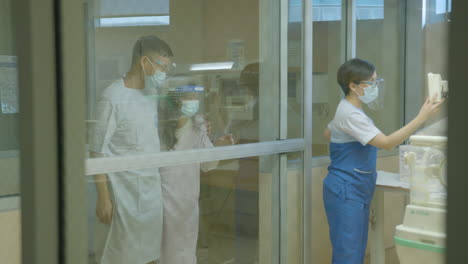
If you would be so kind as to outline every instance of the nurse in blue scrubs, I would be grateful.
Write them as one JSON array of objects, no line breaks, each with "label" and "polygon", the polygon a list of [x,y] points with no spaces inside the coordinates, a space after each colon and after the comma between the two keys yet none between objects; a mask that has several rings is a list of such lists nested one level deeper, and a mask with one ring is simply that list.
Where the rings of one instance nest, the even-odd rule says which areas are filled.
[{"label": "nurse in blue scrubs", "polygon": [[323,198],[328,221],[333,252],[332,264],[363,264],[368,234],[369,207],[374,191],[376,183],[376,164],[377,152],[378,148],[389,150],[401,144],[432,116],[439,111],[444,99],[437,102],[432,99],[427,99],[416,117],[404,127],[389,135],[383,134],[363,110],[363,104],[367,104],[371,107],[376,102],[383,83],[383,79],[378,79],[375,66],[367,61],[355,58],[348,61],[339,68],[337,75],[338,82],[345,95],[338,106],[334,117],[323,134],[330,142],[330,152],[331,164],[328,168],[329,172],[323,183]]}]

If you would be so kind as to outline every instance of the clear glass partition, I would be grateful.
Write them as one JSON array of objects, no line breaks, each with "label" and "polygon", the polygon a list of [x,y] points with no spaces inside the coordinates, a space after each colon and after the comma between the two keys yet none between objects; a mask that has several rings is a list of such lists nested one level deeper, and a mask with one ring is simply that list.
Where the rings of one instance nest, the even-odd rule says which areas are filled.
[{"label": "clear glass partition", "polygon": [[339,102],[342,97],[342,93],[336,80],[336,73],[338,68],[345,61],[346,43],[346,7],[343,6],[341,0],[312,0],[313,30],[313,83],[312,110],[313,116],[312,137],[312,156],[316,157],[328,155],[328,143],[323,139],[322,135],[324,130],[333,118],[335,110]]},{"label": "clear glass partition", "polygon": [[[141,221],[137,229],[128,228],[129,236],[141,237],[140,231],[153,235],[147,240],[135,250],[141,252],[150,251],[155,256],[160,255],[160,263],[177,263],[182,260],[188,263],[271,263],[270,249],[274,247],[272,237],[277,221],[267,216],[272,215],[273,207],[279,203],[280,196],[271,194],[279,192],[277,182],[279,175],[279,160],[276,154],[258,157],[248,157],[236,159],[178,165],[152,169],[153,173],[160,173],[160,187],[158,182],[151,184],[151,176],[146,177],[146,191],[141,189],[140,193],[154,194],[147,201],[140,200],[140,206],[131,207],[129,196],[119,197],[126,190],[116,186],[126,186],[133,182],[137,185],[141,179],[125,177],[129,172],[117,172],[108,174],[114,187],[112,202],[117,215],[121,215],[136,210],[147,214],[158,220],[147,224]],[[116,241],[120,224],[119,217],[114,214],[110,224],[104,224],[96,215],[96,208],[99,198],[94,185],[99,184],[93,176],[88,176],[89,190],[88,202],[89,250],[90,263],[99,263],[112,256],[111,247],[128,242],[126,238]],[[121,252],[121,257],[130,260],[131,252]],[[132,242],[142,243],[142,238]],[[157,238],[158,234],[162,234],[162,240]],[[114,228],[114,233],[108,232]],[[155,192],[160,188],[162,192]],[[127,207],[119,204],[127,204]]]},{"label": "clear glass partition", "polygon": [[[88,247],[89,263],[120,261],[144,263],[159,259],[160,263],[272,263],[288,259],[295,263],[302,260],[302,214],[303,140],[303,48],[302,1],[243,0],[239,1],[193,0],[171,1],[167,0],[127,1],[96,0],[87,2],[85,9],[87,66],[86,123],[87,132],[88,232]],[[280,141],[298,146],[280,151]],[[246,154],[254,152],[264,153],[260,155]]]},{"label": "clear glass partition", "polygon": [[405,67],[401,66],[405,64],[405,34],[406,4],[404,1],[386,0],[377,0],[371,1],[362,0],[357,2],[358,8],[356,24],[356,57],[371,61],[376,67],[378,78],[383,78],[385,83],[383,91],[384,99],[380,108],[375,110],[367,108],[365,110],[383,133],[389,134],[399,129],[403,124],[404,99],[405,73]]},{"label": "clear glass partition", "polygon": [[[113,5],[110,0],[90,1],[87,6],[88,110],[87,125],[90,130],[108,126],[101,115],[109,96],[105,89],[111,85],[125,88],[129,91],[141,90],[145,97],[151,97],[158,109],[157,115],[159,135],[161,139],[161,151],[172,151],[177,140],[172,138],[179,119],[190,104],[197,109],[195,117],[210,123],[210,138],[216,144],[216,139],[231,133],[236,144],[244,144],[280,139],[280,54],[286,54],[288,63],[286,111],[288,123],[287,138],[300,138],[302,134],[302,26],[302,7],[291,0],[293,20],[281,22],[279,18],[279,4],[269,1],[171,1],[167,0],[149,1],[116,1],[122,3]],[[157,54],[147,54],[151,40],[143,40],[151,36],[160,39],[167,47],[163,52],[167,60],[158,61],[169,66],[163,73],[165,79],[153,87],[130,83],[129,78],[138,75],[142,81],[145,74],[149,77],[154,71],[152,67],[159,70]],[[286,23],[287,47],[280,46],[280,23]],[[136,150],[119,154],[132,155],[142,153]],[[134,56],[141,56],[145,61],[135,62]],[[94,146],[89,138],[90,148]],[[155,151],[146,149],[145,153]]]},{"label": "clear glass partition", "polygon": [[[44,145],[50,144],[43,167],[36,168],[41,149],[34,149],[28,170],[38,195],[51,189],[58,190],[35,200],[36,192],[28,193],[27,205],[44,205],[51,224],[40,222],[44,217],[31,209],[30,227],[22,230],[38,232],[28,244],[35,250],[44,233],[51,234],[47,252],[62,260],[80,254],[73,246],[78,243],[85,248],[89,263],[190,263],[251,263],[255,264],[302,263],[328,259],[329,247],[308,249],[309,241],[321,247],[326,231],[320,197],[321,176],[326,175],[328,148],[322,134],[343,95],[336,82],[336,70],[352,54],[375,63],[379,76],[385,79],[385,99],[382,111],[366,110],[385,134],[393,132],[412,117],[426,92],[426,73],[440,73],[443,80],[447,78],[447,41],[452,1],[346,0],[274,0],[87,0],[79,3],[72,0],[50,1],[39,10],[33,1],[26,1],[31,15],[18,32],[35,46],[30,65],[25,57],[19,56],[24,74],[47,91],[42,94],[30,93],[32,105],[24,104],[30,112],[40,111],[40,115],[32,115],[31,128],[45,119],[48,129],[23,133]],[[26,14],[24,10],[14,11],[10,0],[0,0],[0,181],[0,225],[10,227],[6,215],[15,221],[18,232],[0,239],[0,256],[18,256],[12,263],[19,263],[19,241],[9,240],[16,235],[19,239],[19,116],[16,48],[23,45],[14,45],[13,14]],[[82,158],[72,167],[70,159],[82,152],[86,154],[84,176]],[[81,35],[85,36],[85,66],[79,51]],[[70,101],[71,90],[86,91],[86,96]],[[86,85],[67,86],[76,78],[82,80],[84,68],[86,75]],[[72,207],[87,199],[87,212]],[[311,156],[320,163],[311,176]],[[74,225],[72,221],[86,223],[87,233]],[[70,131],[84,121],[87,131]],[[318,250],[324,255],[307,258],[309,251]],[[78,181],[87,185],[86,191],[75,190]],[[46,54],[51,60],[41,69],[44,58],[36,54]],[[41,48],[55,45],[57,49],[43,53]],[[85,24],[85,30],[66,30],[75,26]],[[47,171],[45,179],[35,175],[36,171]],[[315,223],[303,222],[314,213]],[[87,142],[73,144],[80,135]],[[304,31],[311,22],[314,31]],[[46,14],[58,24],[42,18]],[[303,46],[311,38],[313,47]],[[312,87],[305,81],[312,75]],[[37,85],[24,82],[28,89]],[[442,110],[437,120],[447,115]],[[304,235],[304,227],[313,231]],[[313,121],[310,132],[306,124]],[[37,21],[45,24],[34,28]],[[310,14],[312,21],[303,21]]]}]

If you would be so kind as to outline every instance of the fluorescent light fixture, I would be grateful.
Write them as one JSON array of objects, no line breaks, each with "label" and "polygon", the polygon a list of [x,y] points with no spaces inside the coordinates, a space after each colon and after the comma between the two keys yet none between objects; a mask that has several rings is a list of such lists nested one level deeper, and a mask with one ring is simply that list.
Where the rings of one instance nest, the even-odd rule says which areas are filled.
[{"label": "fluorescent light fixture", "polygon": [[118,27],[139,26],[153,26],[170,25],[170,16],[142,16],[140,17],[123,17],[101,18],[99,19],[100,27]]},{"label": "fluorescent light fixture", "polygon": [[426,0],[423,0],[422,5],[422,26],[424,29],[424,27],[426,23]]},{"label": "fluorescent light fixture", "polygon": [[193,71],[200,71],[219,70],[228,70],[233,68],[234,62],[219,62],[217,63],[210,63],[194,64],[190,66],[190,70]]}]

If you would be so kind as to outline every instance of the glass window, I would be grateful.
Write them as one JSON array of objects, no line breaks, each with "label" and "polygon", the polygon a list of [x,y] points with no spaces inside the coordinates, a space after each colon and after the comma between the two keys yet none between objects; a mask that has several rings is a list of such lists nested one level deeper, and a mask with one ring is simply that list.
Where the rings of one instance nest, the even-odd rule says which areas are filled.
[{"label": "glass window", "polygon": [[285,137],[290,139],[303,137],[303,84],[302,79],[303,73],[302,69],[303,61],[303,53],[302,49],[303,37],[303,21],[302,16],[303,12],[302,1],[290,0],[289,3],[288,35],[287,44],[288,47],[287,54],[288,61],[287,78],[287,137]]},{"label": "glass window", "polygon": [[426,0],[425,2],[424,0],[422,7],[423,19],[423,26],[425,25],[424,24],[428,24],[444,22],[450,18],[451,8],[451,0]]},{"label": "glass window", "polygon": [[379,1],[366,1],[370,4],[384,4],[383,8],[384,12],[384,19],[374,20],[358,20],[356,23],[356,57],[369,61],[375,65],[378,77],[384,79],[385,85],[383,90],[384,98],[382,108],[378,110],[373,110],[364,105],[365,111],[374,121],[377,127],[385,134],[389,134],[395,131],[401,127],[403,123],[403,104],[402,95],[404,91],[404,86],[405,44],[405,9],[403,1],[395,1],[391,0]]},{"label": "glass window", "polygon": [[324,140],[322,135],[324,130],[332,119],[336,108],[342,96],[342,92],[336,80],[336,73],[339,67],[345,61],[345,31],[344,27],[346,23],[341,19],[343,10],[341,3],[343,1],[326,1],[312,0],[313,8],[320,8],[324,6],[332,6],[335,14],[333,19],[314,19],[313,26],[313,80],[312,107],[313,121],[312,156],[321,156],[328,155],[328,143]]},{"label": "glass window", "polygon": [[[280,101],[279,70],[280,51],[278,25],[270,22],[270,16],[279,23],[277,3],[244,0],[233,2],[207,0],[203,5],[193,1],[119,1],[119,5],[110,5],[108,0],[89,3],[87,36],[88,64],[88,150],[98,156],[132,155],[174,150],[178,142],[174,130],[181,126],[194,126],[207,131],[206,135],[214,146],[225,145],[225,135],[232,135],[235,144],[241,144],[277,140],[279,136]],[[300,138],[302,134],[302,32],[300,17],[289,23],[288,61],[287,138]],[[153,24],[135,21],[143,17],[150,20],[153,15],[169,16],[168,23]],[[157,129],[152,140],[159,139],[156,145],[148,144],[150,131]],[[111,17],[125,20],[114,20],[103,26],[102,19]],[[162,6],[146,9],[144,6],[160,2]],[[270,6],[271,11],[261,11],[260,5]],[[140,118],[148,127],[135,126]],[[135,106],[147,108],[139,113]]]},{"label": "glass window", "polygon": [[[86,12],[87,30],[87,69],[88,78],[87,101],[87,152],[93,165],[118,163],[128,165],[124,170],[110,166],[97,175],[88,176],[89,210],[88,214],[90,262],[104,258],[112,262],[116,256],[127,263],[144,263],[161,258],[163,263],[195,263],[195,257],[201,263],[271,263],[279,246],[279,191],[280,159],[278,154],[228,160],[188,164],[182,163],[169,167],[159,164],[147,169],[141,162],[131,163],[142,157],[153,157],[159,155],[146,155],[167,152],[182,159],[189,150],[272,141],[302,137],[302,6],[298,6],[300,16],[291,21],[280,19],[280,6],[278,1],[253,1],[249,0],[227,1],[206,0],[202,1],[117,1],[117,5],[109,5],[109,0],[89,1]],[[302,175],[302,154],[288,154],[286,181],[290,182],[290,197],[285,197],[290,205],[291,222],[300,222],[300,179]],[[287,229],[288,239],[294,246],[289,249],[292,258],[301,256],[302,237],[292,233],[302,227],[298,225]],[[281,33],[288,33],[287,50],[280,40]],[[110,254],[122,248],[133,248],[121,254]],[[165,23],[150,22],[156,17],[167,19]],[[143,8],[149,4],[158,4],[162,6]],[[286,82],[282,83],[281,74],[286,75]]]},{"label": "glass window", "polygon": [[435,13],[438,14],[446,13],[447,12],[451,12],[452,0],[436,0],[435,3]]},{"label": "glass window", "polygon": [[357,0],[356,3],[356,16],[357,20],[364,20],[383,19],[384,17],[384,0]]}]

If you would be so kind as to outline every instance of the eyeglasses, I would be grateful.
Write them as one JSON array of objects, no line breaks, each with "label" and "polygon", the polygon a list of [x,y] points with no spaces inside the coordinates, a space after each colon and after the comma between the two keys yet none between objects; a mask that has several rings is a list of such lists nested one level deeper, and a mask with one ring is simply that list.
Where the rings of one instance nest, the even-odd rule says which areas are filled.
[{"label": "eyeglasses", "polygon": [[164,63],[164,62],[160,60],[156,60],[155,63],[161,70],[162,71],[168,73],[166,72],[170,72],[174,70],[176,66],[176,64],[172,62],[168,63]]},{"label": "eyeglasses", "polygon": [[384,83],[384,79],[382,78],[378,78],[380,79],[377,79],[373,81],[361,81],[358,83],[362,83],[370,85],[376,86],[380,84]]}]

